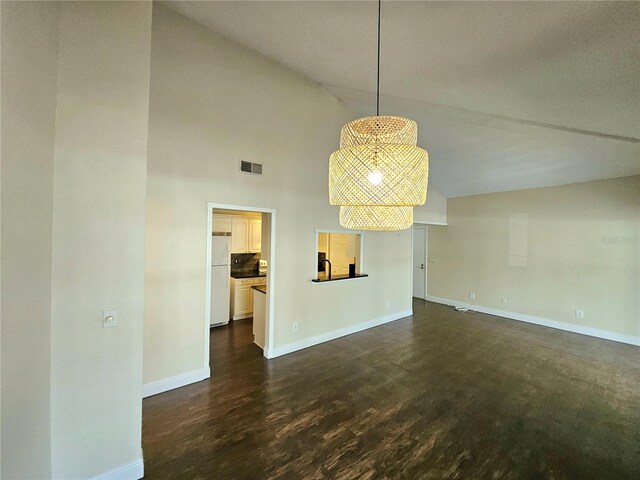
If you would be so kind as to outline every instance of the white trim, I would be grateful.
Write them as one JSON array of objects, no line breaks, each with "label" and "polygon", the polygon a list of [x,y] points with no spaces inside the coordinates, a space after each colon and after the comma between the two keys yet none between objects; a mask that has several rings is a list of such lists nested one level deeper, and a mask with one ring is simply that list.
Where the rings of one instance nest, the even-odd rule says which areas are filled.
[{"label": "white trim", "polygon": [[91,477],[91,480],[137,480],[143,478],[144,474],[144,465],[141,451],[139,458],[127,464],[120,466],[98,475]]},{"label": "white trim", "polygon": [[[640,336],[632,336],[609,331],[562,322],[529,315],[495,309],[474,304],[470,309],[478,312],[543,326],[608,340],[633,345],[640,346]],[[427,295],[425,300],[446,305],[460,307],[466,307],[471,304],[465,302]]]},{"label": "white trim", "polygon": [[369,321],[335,330],[329,332],[271,349],[265,349],[265,355],[268,358],[274,358],[326,342],[371,328],[414,315],[412,310],[404,311],[377,318]]},{"label": "white trim", "polygon": [[[234,205],[211,202],[207,202],[207,230],[206,234],[207,242],[207,260],[205,273],[206,277],[205,306],[205,324],[203,361],[204,360],[203,368],[210,373],[210,313],[211,305],[210,301],[211,283],[211,243],[210,239],[213,227],[213,208],[219,209],[266,213],[271,215],[270,228],[271,233],[270,246],[270,259],[267,274],[267,306],[265,332],[265,347],[263,350],[264,356],[268,358],[267,354],[269,346],[273,344],[275,319],[275,300],[276,246],[276,209],[262,207]],[[204,378],[209,378],[210,374]]]},{"label": "white trim", "polygon": [[210,368],[207,366],[206,368],[196,370],[158,381],[143,385],[143,398],[144,398],[158,394],[177,388],[181,387],[204,380],[210,377]]}]

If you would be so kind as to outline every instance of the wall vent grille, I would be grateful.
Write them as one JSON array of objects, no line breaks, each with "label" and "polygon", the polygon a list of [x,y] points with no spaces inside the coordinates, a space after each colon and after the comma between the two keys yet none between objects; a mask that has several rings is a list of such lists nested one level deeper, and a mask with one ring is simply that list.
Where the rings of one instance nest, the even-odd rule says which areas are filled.
[{"label": "wall vent grille", "polygon": [[242,160],[240,163],[240,168],[241,172],[250,173],[258,175],[262,175],[263,164],[254,163]]}]

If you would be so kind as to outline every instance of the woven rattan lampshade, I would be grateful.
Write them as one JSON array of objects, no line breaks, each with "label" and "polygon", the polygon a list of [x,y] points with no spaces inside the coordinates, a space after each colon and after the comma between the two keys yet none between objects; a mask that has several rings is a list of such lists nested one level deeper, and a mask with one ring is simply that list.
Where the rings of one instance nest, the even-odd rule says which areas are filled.
[{"label": "woven rattan lampshade", "polygon": [[378,0],[378,22],[376,116],[364,117],[348,123],[341,129],[340,148],[330,156],[329,169],[329,204],[340,206],[340,223],[347,228],[365,230],[399,230],[409,228],[413,221],[413,206],[422,205],[426,200],[428,175],[428,153],[417,146],[417,123],[401,116],[379,116],[380,92],[380,60],[381,0]]},{"label": "woven rattan lampshade", "polygon": [[403,230],[411,227],[413,223],[413,207],[361,206],[340,206],[340,224],[344,227],[351,229],[358,230],[386,231]]},{"label": "woven rattan lampshade", "polygon": [[385,144],[397,144],[416,145],[417,141],[417,125],[415,121],[403,117],[382,115],[384,116],[372,116],[360,118],[347,123],[341,130],[340,144],[340,148],[345,148],[358,145]]},{"label": "woven rattan lampshade", "polygon": [[375,145],[360,145],[341,149],[333,153],[330,158],[329,175],[330,204],[335,205],[366,205],[409,206],[422,205],[426,201],[428,166],[428,157],[426,151],[416,146],[399,144],[379,144]]},{"label": "woven rattan lampshade", "polygon": [[405,118],[392,116],[376,116],[357,119],[347,124],[342,128],[340,145],[341,149],[331,154],[329,169],[329,192],[331,205],[348,205],[409,206],[422,205],[426,202],[428,167],[428,155],[426,151],[416,146],[417,134],[416,122]]}]

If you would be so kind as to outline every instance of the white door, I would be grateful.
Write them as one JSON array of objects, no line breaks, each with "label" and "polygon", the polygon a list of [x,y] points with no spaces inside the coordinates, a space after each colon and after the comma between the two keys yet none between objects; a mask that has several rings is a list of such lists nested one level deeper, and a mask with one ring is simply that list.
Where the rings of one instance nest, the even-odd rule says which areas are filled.
[{"label": "white door", "polygon": [[426,295],[426,227],[413,227],[413,297],[424,299]]},{"label": "white door", "polygon": [[227,265],[211,266],[211,296],[210,319],[210,325],[225,324],[229,322],[230,294],[230,267]]}]

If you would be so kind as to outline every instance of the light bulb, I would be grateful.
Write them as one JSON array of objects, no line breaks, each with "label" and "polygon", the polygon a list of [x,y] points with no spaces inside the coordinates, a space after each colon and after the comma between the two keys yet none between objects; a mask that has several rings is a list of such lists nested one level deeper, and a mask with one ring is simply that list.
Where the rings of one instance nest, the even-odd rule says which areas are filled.
[{"label": "light bulb", "polygon": [[372,170],[368,175],[368,179],[370,183],[374,185],[378,185],[381,183],[383,176],[381,172],[377,170]]}]

